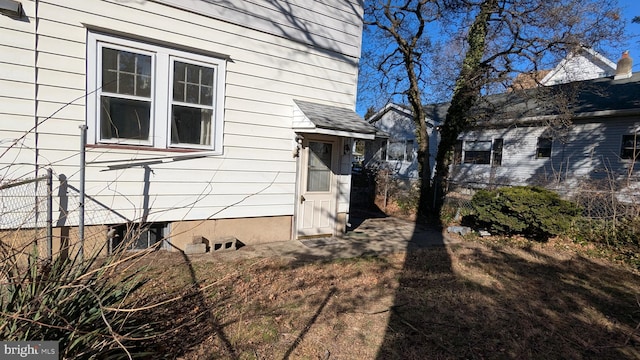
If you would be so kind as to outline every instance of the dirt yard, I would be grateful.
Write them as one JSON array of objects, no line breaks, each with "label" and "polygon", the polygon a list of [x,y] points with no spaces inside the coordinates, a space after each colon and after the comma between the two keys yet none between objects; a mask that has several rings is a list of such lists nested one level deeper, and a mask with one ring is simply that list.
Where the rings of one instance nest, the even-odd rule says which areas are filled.
[{"label": "dirt yard", "polygon": [[632,270],[609,262],[579,255],[572,247],[562,243],[534,244],[508,244],[476,240],[449,247],[437,247],[383,256],[323,262],[286,261],[279,259],[255,259],[220,262],[209,256],[189,259],[175,253],[155,253],[145,259],[149,281],[139,304],[150,304],[173,300],[139,314],[167,331],[163,336],[139,345],[165,353],[167,358],[192,359],[603,359],[640,359],[640,276]]}]

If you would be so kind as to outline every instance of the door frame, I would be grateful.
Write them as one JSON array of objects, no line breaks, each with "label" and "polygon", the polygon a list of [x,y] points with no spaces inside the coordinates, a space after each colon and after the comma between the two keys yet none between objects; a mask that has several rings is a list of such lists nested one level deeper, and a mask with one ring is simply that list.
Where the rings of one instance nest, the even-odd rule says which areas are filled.
[{"label": "door frame", "polygon": [[[300,142],[300,156],[298,156],[298,162],[296,178],[297,179],[295,205],[294,230],[294,239],[331,236],[336,236],[336,228],[338,211],[339,187],[340,151],[341,142],[339,137],[327,135],[311,134],[300,134],[302,138]],[[331,227],[331,234],[319,234],[315,235],[303,234],[302,227],[302,214],[304,201],[303,197],[306,192],[308,175],[309,147],[309,142],[320,142],[332,144],[330,190],[327,194],[327,198],[332,201],[330,217]]]}]

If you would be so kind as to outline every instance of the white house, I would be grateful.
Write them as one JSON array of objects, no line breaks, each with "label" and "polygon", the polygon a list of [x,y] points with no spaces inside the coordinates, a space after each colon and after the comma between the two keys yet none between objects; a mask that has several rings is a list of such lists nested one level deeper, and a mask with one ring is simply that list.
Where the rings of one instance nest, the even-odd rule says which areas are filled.
[{"label": "white house", "polygon": [[[365,166],[371,168],[378,168],[383,167],[388,170],[396,177],[402,179],[418,179],[419,175],[418,171],[417,156],[418,143],[416,137],[415,125],[411,110],[406,106],[390,103],[367,119],[378,131],[376,139],[368,142],[365,148]],[[445,112],[436,113],[441,107],[425,107],[429,117],[427,123],[430,147],[430,163],[432,167],[432,174],[435,169],[435,157],[437,152],[438,134],[435,130],[436,126],[444,120]]]},{"label": "white house", "polygon": [[[560,186],[566,189],[575,189],[582,181],[607,180],[621,181],[622,187],[633,189],[640,185],[640,178],[637,169],[640,158],[640,73],[619,79],[608,77],[494,96],[487,100],[488,106],[496,110],[459,136],[451,172],[453,182],[464,187],[483,187],[497,185],[539,185]],[[569,101],[566,109],[559,111],[557,99],[571,93],[576,97]],[[484,110],[480,107],[475,110],[481,114]]]},{"label": "white house", "polygon": [[[109,226],[121,232],[123,224],[144,224],[153,227],[135,246],[145,247],[164,237],[176,248],[184,248],[194,237],[212,243],[231,235],[247,245],[309,236],[332,236],[343,232],[349,213],[351,151],[353,139],[373,139],[374,129],[354,112],[363,15],[361,0],[282,0],[232,0],[216,2],[201,0],[159,0],[137,1],[88,0],[53,1],[31,0],[2,0],[0,27],[0,181],[5,184],[44,173],[50,167],[56,178],[54,193],[56,235],[64,241],[72,240],[79,220],[79,190],[85,186],[85,223],[99,246],[105,239]],[[86,181],[81,185],[81,128],[86,126]],[[0,218],[0,229],[12,228],[16,225]]]},{"label": "white house", "polygon": [[[559,183],[574,184],[584,179],[626,179],[631,189],[640,185],[637,168],[640,153],[640,74],[632,74],[628,51],[622,56],[614,72],[608,70],[610,65],[599,67],[607,62],[587,50],[584,56],[571,56],[546,75],[546,82],[557,83],[549,86],[516,89],[502,94],[489,96],[473,109],[472,115],[477,117],[476,125],[460,135],[455,151],[451,174],[453,183],[466,187],[484,187],[492,185],[522,185]],[[387,133],[388,138],[400,142],[404,140],[411,141],[415,138],[411,112],[397,105],[388,105],[376,115],[374,125]],[[383,145],[371,146],[372,159],[379,158],[399,169],[416,169],[416,160],[399,166],[386,155]],[[445,119],[448,103],[426,107],[432,114],[432,119],[436,125]],[[592,59],[594,64],[583,68],[593,70],[588,77],[579,65],[586,59]],[[584,77],[579,81],[571,81],[573,75]],[[404,173],[417,179],[417,172],[409,172]],[[404,109],[388,115],[388,109]],[[437,146],[432,139],[431,151]],[[575,69],[573,73],[567,73],[567,69]]]}]

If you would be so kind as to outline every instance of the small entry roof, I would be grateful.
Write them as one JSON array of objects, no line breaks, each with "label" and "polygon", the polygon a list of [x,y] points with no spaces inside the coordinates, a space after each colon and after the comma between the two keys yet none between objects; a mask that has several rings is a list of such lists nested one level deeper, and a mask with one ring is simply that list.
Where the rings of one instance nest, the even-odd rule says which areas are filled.
[{"label": "small entry roof", "polygon": [[294,100],[294,109],[293,128],[296,132],[303,133],[310,133],[323,134],[362,139],[374,139],[376,131],[375,127],[369,124],[353,110],[339,107],[298,100]]}]

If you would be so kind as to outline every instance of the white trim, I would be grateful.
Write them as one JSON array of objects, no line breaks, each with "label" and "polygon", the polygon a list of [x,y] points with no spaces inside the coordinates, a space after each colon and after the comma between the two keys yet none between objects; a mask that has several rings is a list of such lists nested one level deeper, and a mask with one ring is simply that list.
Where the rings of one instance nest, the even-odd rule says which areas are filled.
[{"label": "white trim", "polygon": [[[87,103],[86,109],[88,130],[87,142],[91,144],[110,143],[145,146],[164,149],[172,147],[179,148],[205,149],[219,155],[223,153],[223,127],[226,60],[192,53],[176,49],[99,33],[88,31],[87,40]],[[100,108],[99,110],[101,72],[98,68],[100,61],[100,49],[105,45],[112,48],[152,55],[152,104],[150,126],[150,142],[138,142],[129,140],[121,141],[108,141],[100,140]],[[173,62],[177,60],[214,68],[214,90],[213,110],[211,126],[212,135],[210,147],[194,144],[171,144],[170,133],[172,93],[172,76],[170,72]]]},{"label": "white trim", "polygon": [[[577,52],[572,52],[553,68],[540,82],[543,86],[548,86],[567,82],[567,79],[560,79],[559,82],[552,84],[547,83],[562,71],[567,72],[567,64],[574,58],[581,56],[583,57],[593,64],[597,65],[594,59],[597,61],[601,61],[605,67],[609,67],[612,73],[615,73],[616,67],[615,63],[594,50],[587,47],[581,46]],[[595,78],[599,78],[609,76],[608,74],[596,76]],[[584,51],[586,54],[580,53]],[[570,79],[568,81],[576,81]],[[585,55],[591,55],[591,57]]]}]

